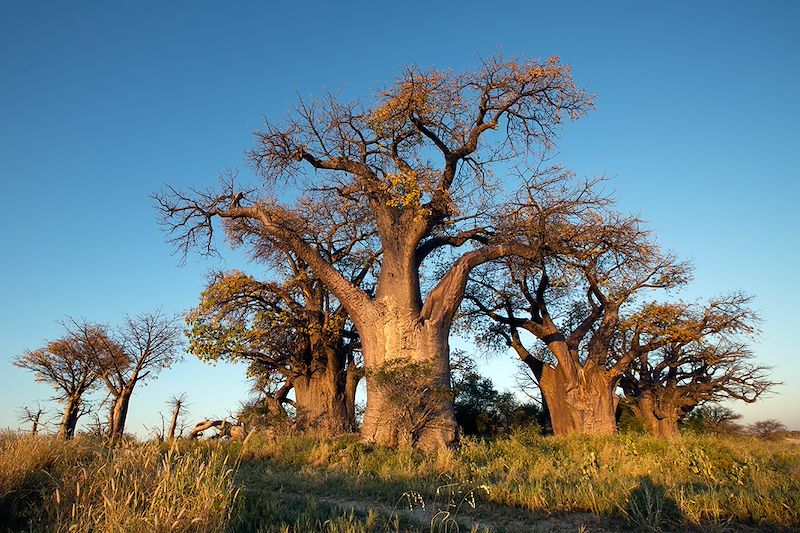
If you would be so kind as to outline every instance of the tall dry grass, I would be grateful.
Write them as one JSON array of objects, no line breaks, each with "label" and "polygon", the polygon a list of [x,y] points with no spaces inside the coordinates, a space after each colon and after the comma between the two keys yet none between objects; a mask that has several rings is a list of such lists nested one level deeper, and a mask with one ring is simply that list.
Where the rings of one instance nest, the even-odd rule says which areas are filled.
[{"label": "tall dry grass", "polygon": [[205,450],[195,447],[184,452],[177,448],[166,450],[157,443],[129,443],[111,447],[86,439],[64,442],[44,437],[19,437],[6,434],[0,437],[0,521],[11,529],[62,532],[118,532],[149,531],[192,532],[225,531],[234,516],[238,491],[233,479],[236,465],[223,450]]},{"label": "tall dry grass", "polygon": [[569,516],[600,517],[588,530],[610,529],[651,531],[701,529],[735,530],[736,523],[767,530],[800,526],[800,450],[786,443],[743,438],[685,436],[670,442],[643,435],[555,438],[522,432],[491,442],[465,439],[460,450],[426,454],[407,448],[392,450],[360,444],[354,436],[326,439],[300,435],[254,434],[245,446],[237,442],[183,442],[173,449],[157,443],[125,443],[112,447],[90,440],[60,441],[0,434],[0,526],[16,531],[110,531],[236,531],[257,533],[319,531],[350,533],[397,531],[459,531],[479,530],[530,531],[544,518],[569,521]]}]

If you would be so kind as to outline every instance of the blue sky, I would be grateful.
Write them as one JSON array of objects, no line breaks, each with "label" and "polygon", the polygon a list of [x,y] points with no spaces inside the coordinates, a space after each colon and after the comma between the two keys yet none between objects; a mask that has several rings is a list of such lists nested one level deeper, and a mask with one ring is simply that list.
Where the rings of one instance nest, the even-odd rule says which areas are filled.
[{"label": "blue sky", "polygon": [[[298,98],[329,91],[368,96],[408,64],[458,69],[476,66],[479,57],[497,52],[540,58],[556,54],[573,66],[575,79],[596,94],[597,110],[563,130],[559,158],[581,176],[609,175],[623,209],[647,218],[663,244],[696,264],[696,280],[682,296],[693,299],[739,288],[753,294],[765,321],[756,353],[785,384],[774,396],[753,406],[734,406],[749,419],[777,418],[800,430],[800,361],[795,335],[798,320],[800,244],[798,119],[800,115],[800,41],[796,29],[800,6],[797,2],[571,2],[566,4],[531,2],[318,2],[224,3],[216,2],[85,2],[77,3],[4,1],[0,6],[0,164],[5,220],[0,243],[0,427],[17,425],[14,409],[51,395],[28,374],[9,365],[12,357],[60,334],[57,321],[68,315],[115,324],[125,315],[159,307],[177,313],[195,304],[208,268],[248,267],[241,254],[225,251],[223,260],[211,261],[194,256],[182,268],[161,235],[148,195],[166,184],[209,186],[226,167],[247,172],[242,156],[263,116],[280,117]],[[187,391],[194,417],[223,416],[247,395],[243,367],[206,366],[189,358],[134,395],[128,429],[142,433],[157,422],[170,394]],[[511,357],[486,363],[486,371],[502,387],[513,387]]]}]

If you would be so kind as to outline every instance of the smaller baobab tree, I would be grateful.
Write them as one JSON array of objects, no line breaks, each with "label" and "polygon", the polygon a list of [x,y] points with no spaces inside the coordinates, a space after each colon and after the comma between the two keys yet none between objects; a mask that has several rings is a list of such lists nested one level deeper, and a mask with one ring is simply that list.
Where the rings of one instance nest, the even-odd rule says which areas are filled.
[{"label": "smaller baobab tree", "polygon": [[170,419],[170,423],[166,438],[169,442],[175,439],[179,417],[186,412],[187,398],[186,392],[172,397],[169,402],[172,409],[172,414]]},{"label": "smaller baobab tree", "polygon": [[[69,440],[73,437],[79,418],[87,412],[83,405],[83,395],[95,387],[98,377],[95,364],[95,357],[101,357],[98,348],[102,346],[109,346],[113,343],[102,326],[71,320],[63,323],[66,333],[62,338],[48,342],[44,347],[24,353],[14,359],[14,365],[34,372],[36,382],[50,384],[57,392],[54,399],[64,404],[64,410],[57,437]],[[104,360],[111,354],[101,354]]]},{"label": "smaller baobab tree", "polygon": [[633,411],[648,430],[657,435],[669,438],[679,435],[678,424],[699,405],[735,398],[751,404],[777,384],[768,378],[769,368],[754,364],[749,342],[756,331],[757,315],[749,307],[750,298],[740,292],[714,299],[703,305],[695,304],[654,303],[647,305],[621,324],[617,346],[623,352],[620,357],[634,360],[620,382],[625,395],[633,399]]},{"label": "smaller baobab tree", "polygon": [[[360,350],[358,336],[344,309],[299,257],[288,252],[283,256],[285,275],[280,281],[259,281],[249,275],[236,271],[215,274],[201,296],[200,304],[188,314],[190,351],[204,360],[243,360],[248,362],[248,373],[271,416],[286,417],[285,405],[289,404],[296,410],[296,428],[334,434],[355,430],[355,395],[357,385],[363,372],[357,362]],[[353,276],[365,276],[366,270],[361,266]],[[289,396],[293,390],[294,400]]]},{"label": "smaller baobab tree", "polygon": [[108,427],[109,437],[115,438],[123,435],[130,401],[136,385],[155,376],[162,370],[170,366],[176,361],[182,343],[179,316],[168,316],[159,310],[134,316],[127,316],[124,323],[117,331],[115,340],[107,337],[107,345],[98,347],[97,351],[92,354],[97,374],[105,383],[111,398],[111,405],[109,410]]},{"label": "smaller baobab tree", "polygon": [[633,355],[613,359],[611,347],[622,311],[648,291],[673,288],[685,282],[689,275],[689,267],[655,245],[640,219],[618,215],[608,208],[610,201],[597,193],[595,183],[588,183],[570,192],[563,189],[547,195],[542,192],[519,199],[516,208],[509,212],[504,223],[525,232],[530,241],[540,243],[538,260],[512,258],[486,266],[472,276],[468,292],[467,316],[471,317],[479,339],[489,345],[503,345],[513,349],[538,383],[554,434],[613,434],[616,430],[617,387]]}]

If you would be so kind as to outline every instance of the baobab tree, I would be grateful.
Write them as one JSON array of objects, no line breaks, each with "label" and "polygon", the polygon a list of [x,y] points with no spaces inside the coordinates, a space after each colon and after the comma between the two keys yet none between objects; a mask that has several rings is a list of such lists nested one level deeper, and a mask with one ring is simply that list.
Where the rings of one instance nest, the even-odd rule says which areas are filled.
[{"label": "baobab tree", "polygon": [[[749,308],[750,297],[740,293],[734,293],[710,301],[706,304],[651,303],[623,322],[617,345],[622,352],[636,355],[620,383],[625,395],[633,399],[632,410],[648,430],[657,435],[669,438],[679,435],[678,424],[698,405],[732,399],[752,403],[777,384],[768,378],[769,368],[752,363],[753,355],[748,342],[756,330],[757,315]],[[661,345],[655,350],[646,349],[648,345]]]},{"label": "baobab tree", "polygon": [[[421,389],[438,391],[449,386],[449,334],[470,271],[482,263],[511,255],[534,256],[529,246],[517,243],[507,235],[495,241],[493,228],[502,196],[491,173],[493,163],[504,162],[502,170],[524,164],[532,154],[551,147],[560,123],[582,116],[592,105],[592,97],[574,84],[569,68],[554,57],[545,62],[488,59],[479,70],[460,73],[430,69],[409,68],[371,102],[342,102],[332,97],[311,103],[302,102],[284,123],[266,123],[248,157],[262,180],[262,187],[244,192],[231,183],[220,190],[182,192],[174,189],[155,197],[163,222],[177,246],[185,252],[198,245],[209,250],[215,217],[231,221],[229,235],[279,243],[305,262],[343,305],[359,334],[367,375],[389,363],[423,364],[431,368]],[[363,207],[362,226],[375,231],[381,258],[374,291],[366,291],[348,279],[312,245],[319,229],[313,222],[321,204],[343,212]],[[367,377],[367,402],[362,429],[363,439],[393,446],[398,440],[398,426],[392,422],[397,408],[378,385]],[[415,439],[421,447],[433,448],[455,444],[459,435],[451,397],[435,393],[425,406],[437,414]],[[423,265],[432,254],[449,249],[449,262],[437,276]],[[284,192],[287,184],[296,185],[297,201],[290,205]],[[424,294],[420,276],[425,272],[430,285]]]},{"label": "baobab tree", "polygon": [[[288,271],[281,282],[262,282],[237,271],[214,274],[201,296],[199,305],[188,313],[190,352],[205,360],[244,360],[249,362],[248,374],[255,380],[273,414],[286,416],[284,404],[292,404],[296,411],[295,424],[298,429],[333,434],[356,430],[355,401],[356,388],[363,372],[358,363],[360,347],[357,335],[342,306],[299,258],[288,252],[285,259]],[[354,275],[362,277],[367,273],[362,269]],[[294,390],[294,400],[289,397],[290,390]]]},{"label": "baobab tree", "polygon": [[[622,308],[633,304],[639,295],[648,291],[676,287],[688,279],[689,267],[655,245],[639,218],[621,216],[610,210],[608,199],[594,193],[590,183],[571,203],[564,202],[563,195],[524,198],[505,220],[509,228],[522,228],[532,241],[538,241],[540,255],[536,261],[520,261],[513,257],[501,263],[490,264],[474,275],[469,290],[469,320],[484,319],[483,328],[479,328],[479,340],[512,348],[537,381],[554,433],[613,434],[616,430],[617,386],[635,355],[629,353],[615,358],[612,348]],[[524,330],[534,339],[521,335]]]},{"label": "baobab tree", "polygon": [[[166,437],[167,441],[172,441],[175,439],[178,426],[179,417],[186,412],[186,408],[187,396],[185,392],[172,397],[169,402],[172,410],[169,427]],[[182,433],[183,429],[179,432]]]},{"label": "baobab tree", "polygon": [[74,435],[79,418],[87,412],[83,403],[83,395],[95,387],[98,377],[94,358],[102,356],[104,360],[114,355],[106,353],[101,354],[102,347],[112,344],[104,327],[90,323],[68,320],[63,325],[66,333],[62,338],[48,342],[44,347],[24,353],[14,359],[14,365],[34,372],[36,381],[50,385],[58,392],[54,399],[64,404],[64,413],[56,436],[63,439],[71,439]]},{"label": "baobab tree", "polygon": [[124,323],[115,334],[116,339],[105,337],[107,345],[99,347],[92,357],[97,375],[105,383],[111,398],[108,423],[109,436],[113,438],[122,436],[124,432],[130,400],[137,384],[155,376],[162,370],[170,366],[176,360],[181,343],[181,333],[178,316],[168,316],[160,311],[155,311],[126,317]]}]

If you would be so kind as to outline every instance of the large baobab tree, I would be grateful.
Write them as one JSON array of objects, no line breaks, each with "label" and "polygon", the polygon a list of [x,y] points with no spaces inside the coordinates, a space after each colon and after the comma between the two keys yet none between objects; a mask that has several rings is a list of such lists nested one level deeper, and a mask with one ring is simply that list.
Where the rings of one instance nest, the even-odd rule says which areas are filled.
[{"label": "large baobab tree", "polygon": [[128,316],[115,335],[116,339],[106,338],[108,342],[106,346],[99,346],[93,357],[96,373],[106,384],[111,400],[108,423],[109,436],[113,438],[122,436],[124,432],[130,400],[137,384],[156,375],[175,361],[181,344],[181,333],[178,316],[167,316],[159,310],[134,316]]},{"label": "large baobab tree", "polygon": [[[332,97],[311,104],[302,102],[284,123],[266,123],[249,155],[254,168],[263,177],[263,187],[246,193],[231,185],[220,191],[184,193],[173,189],[156,198],[165,225],[184,251],[198,244],[208,246],[214,217],[235,222],[228,227],[236,239],[244,234],[282,245],[302,259],[343,305],[359,333],[367,375],[390,361],[429,365],[428,388],[437,391],[449,386],[449,333],[470,271],[482,263],[515,254],[531,256],[530,248],[507,238],[495,241],[492,229],[499,195],[490,165],[502,159],[507,166],[496,166],[499,171],[524,162],[533,153],[552,144],[557,126],[567,119],[580,118],[592,105],[591,96],[575,86],[569,68],[554,57],[545,62],[489,59],[478,70],[461,73],[410,68],[371,102],[341,102]],[[381,256],[375,289],[370,293],[350,281],[312,245],[318,228],[314,223],[319,205],[333,206],[343,213],[358,207],[365,209],[361,226],[374,229]],[[395,406],[367,376],[367,403],[362,430],[364,440],[392,445],[398,441],[398,429],[393,420]],[[451,398],[436,393],[428,402],[437,415],[419,433],[417,443],[431,449],[456,443],[458,433]],[[427,268],[429,289],[423,291],[421,280],[426,259],[440,250],[450,250],[450,261],[435,278]],[[297,201],[289,204],[285,184],[296,185]],[[455,249],[470,243],[463,253]]]},{"label": "large baobab tree", "polygon": [[619,216],[608,209],[608,200],[595,195],[589,188],[574,196],[578,203],[570,204],[558,197],[528,198],[505,218],[509,227],[520,227],[540,244],[538,261],[521,262],[512,258],[499,265],[490,265],[474,276],[469,290],[470,318],[482,317],[486,320],[479,336],[485,341],[510,347],[528,367],[539,385],[554,433],[610,434],[616,432],[615,413],[618,400],[616,389],[633,356],[613,357],[613,343],[623,307],[632,304],[641,293],[656,289],[667,289],[685,282],[689,273],[688,266],[658,248],[637,218]]},{"label": "large baobab tree", "polygon": [[[624,358],[633,353],[633,362],[620,382],[624,393],[634,400],[632,407],[635,414],[652,433],[669,438],[679,434],[678,423],[700,404],[717,402],[728,399],[736,399],[751,403],[777,383],[768,379],[769,368],[752,363],[753,355],[748,343],[755,330],[757,317],[748,305],[750,298],[740,292],[711,300],[706,304],[683,304],[655,303],[647,305],[622,323],[617,346]],[[654,351],[646,346],[659,346]]]},{"label": "large baobab tree", "polygon": [[34,372],[36,381],[49,384],[57,391],[56,400],[64,404],[64,411],[57,435],[64,439],[71,439],[74,435],[78,420],[86,411],[83,404],[83,395],[95,387],[98,378],[94,358],[101,355],[104,360],[113,354],[101,353],[101,347],[111,345],[111,341],[104,327],[83,322],[68,321],[64,323],[66,334],[62,338],[48,342],[44,347],[26,352],[14,359],[14,365]]}]

